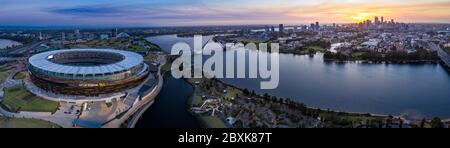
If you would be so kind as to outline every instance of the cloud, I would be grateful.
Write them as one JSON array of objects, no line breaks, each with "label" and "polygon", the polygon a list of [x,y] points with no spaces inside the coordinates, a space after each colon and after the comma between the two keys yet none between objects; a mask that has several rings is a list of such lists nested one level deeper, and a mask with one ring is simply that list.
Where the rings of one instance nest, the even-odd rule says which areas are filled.
[{"label": "cloud", "polygon": [[123,7],[107,6],[97,5],[94,5],[90,6],[80,6],[65,8],[53,8],[47,9],[49,13],[51,13],[63,15],[69,15],[87,17],[114,17],[123,16],[129,13],[131,13],[128,8]]},{"label": "cloud", "polygon": [[239,1],[235,0],[219,1],[221,0],[189,0],[191,1],[179,0],[164,1],[160,0],[144,1],[98,0],[65,1],[49,0],[17,0],[0,0],[6,2],[3,4],[9,5],[4,9],[0,9],[0,23],[4,24],[9,22],[22,23],[48,23],[100,25],[104,24],[115,25],[147,26],[152,25],[216,25],[239,24],[275,24],[279,23],[296,24],[309,23],[317,21],[328,23],[334,22],[339,23],[345,23],[352,22],[351,17],[358,13],[365,13],[373,15],[383,15],[387,18],[395,18],[396,20],[413,22],[413,20],[427,22],[450,22],[450,2],[434,0],[429,1],[407,0],[397,0],[394,2],[389,2],[392,0],[382,0],[369,2],[365,0],[317,0],[313,1],[293,0],[272,1],[258,0]]},{"label": "cloud", "polygon": [[44,10],[51,14],[61,16],[69,16],[75,19],[81,19],[85,20],[90,19],[94,19],[98,21],[103,19],[108,20],[113,19],[119,22],[123,22],[147,24],[152,23],[152,24],[183,25],[219,24],[235,22],[234,23],[239,24],[239,20],[241,24],[252,23],[248,21],[264,20],[268,18],[276,18],[280,19],[286,17],[281,13],[264,10],[247,9],[227,7],[214,7],[206,5],[190,5],[157,7],[146,5],[123,5],[119,6],[105,5],[84,5],[80,6],[75,6],[63,8],[45,8]]}]

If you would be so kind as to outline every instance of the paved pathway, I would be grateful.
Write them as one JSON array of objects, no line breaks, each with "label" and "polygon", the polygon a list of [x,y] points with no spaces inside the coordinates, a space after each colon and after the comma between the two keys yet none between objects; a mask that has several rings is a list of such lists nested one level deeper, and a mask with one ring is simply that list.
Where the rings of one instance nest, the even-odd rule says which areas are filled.
[{"label": "paved pathway", "polygon": [[12,113],[0,108],[0,113],[7,117],[16,118],[22,118],[35,119],[39,119],[51,122],[56,124],[64,128],[69,128],[73,127],[72,125],[72,121],[74,121],[77,117],[74,113],[70,114],[68,114],[64,113],[64,110],[59,110],[53,114],[52,114],[48,112],[28,112]]},{"label": "paved pathway", "polygon": [[5,80],[6,81],[1,84],[0,85],[0,103],[3,99],[4,95],[4,89],[7,88],[12,87],[17,85],[22,84],[22,80],[14,80],[13,78],[16,74],[17,73],[21,71],[22,70],[13,70],[13,71],[9,73],[9,74]]},{"label": "paved pathway", "polygon": [[160,64],[158,72],[158,83],[154,90],[150,92],[147,96],[142,96],[143,99],[135,105],[130,108],[124,115],[117,119],[111,121],[107,123],[102,127],[107,128],[119,128],[121,124],[122,124],[128,120],[128,119],[132,118],[129,127],[134,125],[132,124],[135,124],[137,119],[133,116],[136,112],[138,115],[143,114],[138,112],[142,111],[142,108],[146,108],[148,104],[152,104],[154,100],[161,90],[164,82],[161,72],[162,67],[165,63],[164,59]]}]

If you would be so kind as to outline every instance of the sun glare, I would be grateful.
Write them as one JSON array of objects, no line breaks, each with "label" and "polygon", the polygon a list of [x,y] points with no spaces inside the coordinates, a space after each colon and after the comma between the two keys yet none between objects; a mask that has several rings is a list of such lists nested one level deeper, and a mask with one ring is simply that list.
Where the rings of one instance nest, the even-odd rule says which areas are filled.
[{"label": "sun glare", "polygon": [[351,15],[351,19],[357,22],[362,22],[371,18],[372,14],[368,13],[358,13],[356,14],[352,16]]}]

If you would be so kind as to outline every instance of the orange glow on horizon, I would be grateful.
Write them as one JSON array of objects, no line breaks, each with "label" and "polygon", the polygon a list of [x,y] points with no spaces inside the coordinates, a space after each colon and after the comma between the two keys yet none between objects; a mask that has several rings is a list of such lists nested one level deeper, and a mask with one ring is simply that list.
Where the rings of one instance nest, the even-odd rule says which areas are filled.
[{"label": "orange glow on horizon", "polygon": [[375,14],[371,13],[364,12],[362,13],[358,13],[350,17],[351,19],[352,20],[358,23],[361,22],[368,20],[372,20],[374,16],[376,16]]}]

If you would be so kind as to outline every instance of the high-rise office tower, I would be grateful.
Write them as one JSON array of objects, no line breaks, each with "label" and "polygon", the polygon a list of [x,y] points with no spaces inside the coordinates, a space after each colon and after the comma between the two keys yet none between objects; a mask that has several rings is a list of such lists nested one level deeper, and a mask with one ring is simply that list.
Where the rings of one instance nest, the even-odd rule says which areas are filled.
[{"label": "high-rise office tower", "polygon": [[279,24],[279,32],[282,32],[280,33],[284,32],[284,25],[283,24]]},{"label": "high-rise office tower", "polygon": [[315,25],[316,30],[319,30],[320,28],[319,22],[316,22]]},{"label": "high-rise office tower", "polygon": [[380,23],[380,18],[379,20],[378,16],[375,16],[375,25],[379,25]]}]

